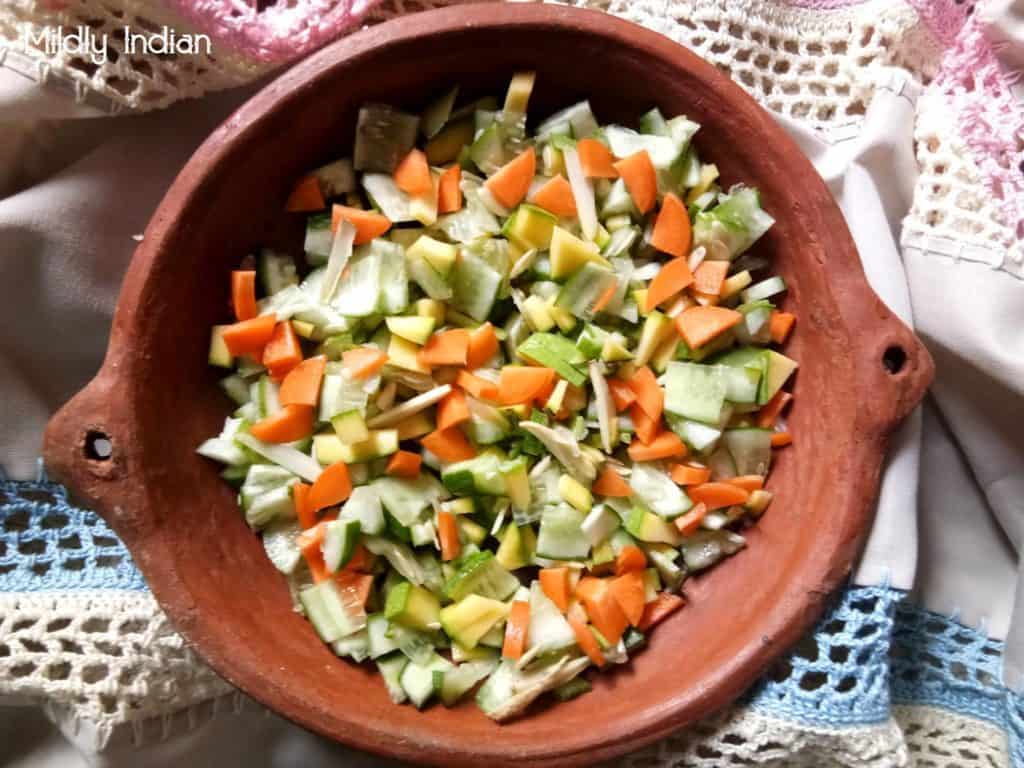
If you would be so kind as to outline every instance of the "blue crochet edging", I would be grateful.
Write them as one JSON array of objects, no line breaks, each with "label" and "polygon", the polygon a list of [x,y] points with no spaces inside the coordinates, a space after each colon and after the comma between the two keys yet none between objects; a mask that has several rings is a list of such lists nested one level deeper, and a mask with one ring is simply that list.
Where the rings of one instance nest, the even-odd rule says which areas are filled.
[{"label": "blue crochet edging", "polygon": [[124,545],[97,514],[71,504],[64,488],[42,478],[33,482],[11,481],[0,477],[0,592],[34,592],[60,590],[146,590],[146,584]]},{"label": "blue crochet edging", "polygon": [[820,727],[837,728],[885,722],[890,717],[889,654],[896,606],[904,595],[900,591],[882,587],[853,587],[842,593],[811,634],[804,638],[788,656],[776,663],[747,696],[747,704],[763,713]]},{"label": "blue crochet edging", "polygon": [[[886,587],[852,587],[839,594],[816,628],[745,696],[745,703],[763,714],[816,727],[840,728],[882,723],[889,719],[891,704],[931,705],[989,722],[1007,732],[1014,765],[1024,766],[1024,696],[1010,692],[1001,683],[1002,644],[947,618],[904,602],[904,592]],[[99,516],[69,502],[65,488],[41,478],[34,482],[13,482],[0,477],[0,592],[19,593],[61,590],[146,590],[145,583],[124,545]]]},{"label": "blue crochet edging", "polygon": [[964,626],[953,619],[906,604],[897,605],[891,665],[893,703],[932,706],[989,722],[1007,733],[1012,765],[1024,767],[1024,695],[1011,691],[1003,685],[1001,676],[1004,643],[990,639],[982,632]]}]

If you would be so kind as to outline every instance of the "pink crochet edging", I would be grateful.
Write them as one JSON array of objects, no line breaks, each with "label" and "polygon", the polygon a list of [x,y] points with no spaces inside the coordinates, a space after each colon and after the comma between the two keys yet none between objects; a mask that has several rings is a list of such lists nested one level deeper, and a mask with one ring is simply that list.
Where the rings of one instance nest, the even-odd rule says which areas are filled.
[{"label": "pink crochet edging", "polygon": [[252,0],[166,0],[167,4],[200,31],[209,35],[218,42],[249,58],[265,63],[285,63],[318,48],[359,22],[380,0],[296,0],[292,3],[275,3],[260,11]]},{"label": "pink crochet edging", "polygon": [[995,47],[986,35],[977,13],[968,13],[968,4],[958,4],[953,0],[909,0],[935,37],[946,46],[938,76],[933,84],[947,99],[957,122],[959,133],[971,151],[989,193],[1002,202],[1002,210],[1017,239],[1024,239],[1024,116],[1024,112],[1011,91],[1011,86],[1021,74],[1004,72]]}]

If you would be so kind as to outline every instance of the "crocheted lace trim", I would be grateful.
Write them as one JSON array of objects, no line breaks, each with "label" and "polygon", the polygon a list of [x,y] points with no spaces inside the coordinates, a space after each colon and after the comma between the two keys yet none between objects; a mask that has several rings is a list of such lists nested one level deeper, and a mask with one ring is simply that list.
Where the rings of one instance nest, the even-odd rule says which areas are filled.
[{"label": "crocheted lace trim", "polygon": [[1011,758],[1007,741],[1007,733],[991,724],[935,707],[898,705],[893,710],[893,715],[901,730],[913,765],[917,768],[1012,768]]},{"label": "crocheted lace trim", "polygon": [[[999,685],[1001,644],[947,619],[902,603],[903,593],[882,587],[853,588],[837,598],[815,632],[790,652],[735,707],[619,762],[631,767],[760,765],[889,767],[909,764],[910,755],[920,755],[917,765],[995,766],[1007,753],[1024,757],[1024,699]],[[46,712],[67,731],[94,738],[94,747],[101,750],[110,738],[129,739],[138,744],[167,739],[197,727],[219,713],[257,705],[238,695],[185,645],[147,591],[125,548],[96,515],[71,504],[62,488],[42,480],[23,483],[0,481],[0,700],[44,703]],[[982,758],[979,762],[927,762],[937,748],[927,736],[936,727],[934,716],[916,713],[917,702],[957,713],[957,737],[949,741]]]},{"label": "crocheted lace trim", "polygon": [[[955,238],[974,245],[986,244],[1008,254],[1004,259],[999,253],[978,259],[1024,278],[1024,108],[1011,89],[1023,74],[1003,71],[996,55],[998,47],[989,40],[975,10],[975,0],[910,0],[934,35],[946,47],[932,92],[922,110],[915,137],[923,174],[930,176],[921,187],[923,195],[913,201],[934,233]],[[911,247],[920,247],[920,232],[912,232]],[[952,124],[939,116],[953,115]],[[968,184],[972,190],[957,188]]]},{"label": "crocheted lace trim", "polygon": [[[275,4],[257,15],[254,4],[230,0],[174,0],[169,3],[137,0],[7,0],[0,4],[0,64],[46,85],[67,91],[76,101],[115,113],[127,108],[142,111],[164,108],[180,100],[242,85],[267,74],[281,63],[325,43],[363,16],[374,4],[374,0],[357,0],[353,3],[309,0]],[[194,54],[150,55],[129,54],[124,47],[123,28],[127,26],[136,33],[156,34],[165,26],[180,33],[197,33],[212,27],[211,53],[202,48]],[[60,26],[68,32],[87,25],[97,39],[106,34],[108,59],[99,63],[64,49],[46,50],[44,44],[32,44]],[[386,0],[369,21],[377,21],[446,5],[442,0]],[[317,18],[313,10],[333,7],[326,17]]]}]

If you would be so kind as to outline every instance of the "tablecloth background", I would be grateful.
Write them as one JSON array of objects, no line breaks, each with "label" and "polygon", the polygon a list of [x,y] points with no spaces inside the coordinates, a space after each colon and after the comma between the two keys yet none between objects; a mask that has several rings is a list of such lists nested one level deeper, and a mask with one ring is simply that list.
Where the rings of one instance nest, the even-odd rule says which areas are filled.
[{"label": "tablecloth background", "polygon": [[[915,325],[936,358],[939,374],[929,402],[900,432],[885,474],[876,525],[851,587],[835,603],[817,630],[734,708],[618,763],[633,765],[979,766],[1024,764],[1022,590],[1016,589],[1024,527],[1024,251],[1021,244],[1023,119],[1018,98],[1022,10],[1015,2],[807,2],[612,1],[586,3],[660,31],[712,60],[777,115],[822,173],[846,214],[873,286],[894,311]],[[45,417],[88,379],[100,361],[121,276],[135,242],[162,193],[197,143],[249,93],[244,89],[187,99],[266,75],[275,62],[226,37],[226,57],[241,62],[223,77],[145,83],[127,95],[110,86],[111,72],[94,73],[91,79],[57,61],[47,70],[25,66],[4,14],[16,6],[30,20],[36,4],[19,0],[0,9],[0,53],[9,57],[0,77],[0,459],[14,478],[33,474]],[[97,517],[68,503],[61,489],[44,482],[5,482],[0,489],[0,702],[38,707],[88,761],[111,765],[275,765],[378,764],[267,715],[204,667],[168,625],[120,543]],[[62,746],[29,721],[7,762],[40,765],[49,753],[68,765]],[[370,22],[423,8],[386,2],[373,10]],[[94,4],[81,2],[63,13],[100,13]],[[152,14],[159,4],[133,5],[132,14]],[[76,98],[51,87],[63,81]],[[50,81],[42,89],[24,74]],[[137,115],[147,105],[166,110]]]}]

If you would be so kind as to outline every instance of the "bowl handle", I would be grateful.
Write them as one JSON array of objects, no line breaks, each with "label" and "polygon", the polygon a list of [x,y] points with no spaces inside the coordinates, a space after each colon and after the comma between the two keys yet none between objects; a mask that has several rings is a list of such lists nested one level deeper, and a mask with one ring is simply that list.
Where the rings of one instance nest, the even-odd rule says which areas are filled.
[{"label": "bowl handle", "polygon": [[141,519],[134,514],[139,507],[134,498],[135,490],[129,481],[129,457],[125,447],[131,443],[130,426],[124,410],[129,407],[124,397],[118,395],[120,388],[110,366],[105,365],[98,375],[51,418],[44,432],[43,447],[44,464],[49,475],[73,491],[75,496],[100,513],[122,535],[137,527]]},{"label": "bowl handle", "polygon": [[883,436],[893,430],[922,400],[934,377],[934,365],[931,355],[920,339],[876,297],[874,302],[867,302],[866,313],[871,315],[853,326],[860,332],[858,361],[867,380],[865,391],[875,395],[858,405],[877,427]]}]

